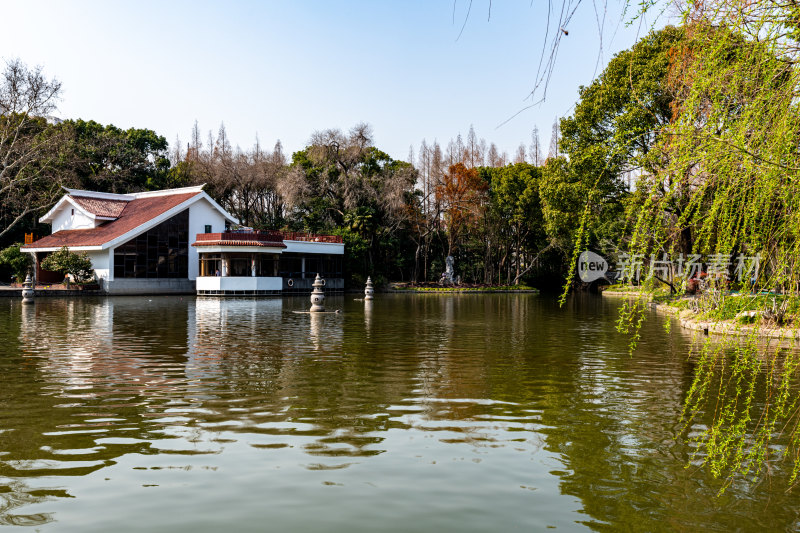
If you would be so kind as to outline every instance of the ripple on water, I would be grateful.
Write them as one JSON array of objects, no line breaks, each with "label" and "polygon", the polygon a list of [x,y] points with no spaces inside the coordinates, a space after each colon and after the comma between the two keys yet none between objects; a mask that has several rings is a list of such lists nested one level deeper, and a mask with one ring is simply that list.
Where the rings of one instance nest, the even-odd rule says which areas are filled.
[{"label": "ripple on water", "polygon": [[[572,301],[563,309],[544,297],[525,295],[461,296],[383,295],[369,309],[345,296],[330,296],[331,306],[345,310],[341,315],[309,316],[291,312],[308,306],[306,299],[121,298],[38,301],[32,310],[11,302],[0,302],[9,312],[0,314],[0,340],[7,348],[0,367],[0,524],[28,524],[55,531],[262,529],[267,515],[271,529],[322,531],[465,531],[593,528],[597,529],[732,528],[791,529],[796,522],[796,502],[778,487],[785,474],[776,469],[773,486],[756,490],[733,485],[722,500],[715,498],[720,484],[695,468],[684,468],[694,450],[682,444],[679,418],[692,366],[685,356],[686,336],[646,323],[637,353],[629,355],[627,341],[614,332],[614,304],[603,300]],[[702,419],[688,433],[704,431]]]}]

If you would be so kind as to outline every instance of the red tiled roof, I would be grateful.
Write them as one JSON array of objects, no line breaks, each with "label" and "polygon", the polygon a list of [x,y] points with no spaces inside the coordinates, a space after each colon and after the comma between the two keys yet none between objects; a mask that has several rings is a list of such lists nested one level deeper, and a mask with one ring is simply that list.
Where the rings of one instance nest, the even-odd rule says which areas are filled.
[{"label": "red tiled roof", "polygon": [[30,248],[59,248],[63,246],[73,247],[88,246],[100,246],[130,231],[200,193],[196,192],[139,198],[132,200],[125,205],[117,219],[95,228],[74,230],[65,230],[59,231],[22,247],[23,249]]},{"label": "red tiled roof", "polygon": [[120,216],[125,207],[130,201],[126,200],[103,199],[70,195],[70,198],[87,211],[97,216],[104,217],[111,217],[116,218]]}]

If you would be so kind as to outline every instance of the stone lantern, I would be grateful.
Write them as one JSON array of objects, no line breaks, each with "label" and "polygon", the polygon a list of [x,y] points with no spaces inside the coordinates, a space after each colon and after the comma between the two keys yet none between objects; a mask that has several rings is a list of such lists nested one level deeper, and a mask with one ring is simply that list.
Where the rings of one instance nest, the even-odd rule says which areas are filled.
[{"label": "stone lantern", "polygon": [[325,312],[324,304],[324,294],[321,288],[324,286],[325,282],[320,276],[318,272],[312,285],[313,289],[311,295],[311,305],[310,312]]},{"label": "stone lantern", "polygon": [[368,276],[366,283],[364,300],[373,300],[374,291],[371,279],[372,278]]},{"label": "stone lantern", "polygon": [[27,304],[34,302],[34,291],[30,273],[28,273],[25,280],[23,284],[22,297],[22,303]]}]

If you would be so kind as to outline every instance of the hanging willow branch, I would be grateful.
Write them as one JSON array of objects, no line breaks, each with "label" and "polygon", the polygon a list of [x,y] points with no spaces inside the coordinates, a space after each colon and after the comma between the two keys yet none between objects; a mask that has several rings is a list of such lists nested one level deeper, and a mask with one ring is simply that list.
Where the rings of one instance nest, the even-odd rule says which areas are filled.
[{"label": "hanging willow branch", "polygon": [[[756,480],[772,469],[785,467],[791,485],[800,473],[800,421],[798,340],[765,342],[764,337],[800,328],[800,107],[799,20],[796,9],[788,4],[722,0],[692,3],[685,13],[685,39],[669,51],[670,70],[667,82],[674,94],[672,120],[658,131],[646,157],[645,171],[627,202],[626,211],[627,232],[620,238],[629,254],[696,254],[706,257],[760,256],[760,269],[737,287],[721,276],[709,276],[709,287],[701,297],[690,300],[695,316],[714,321],[734,318],[740,309],[748,309],[752,324],[730,321],[728,332],[719,340],[708,339],[691,355],[695,364],[694,377],[684,404],[685,434],[695,450],[694,460],[707,466],[714,475],[727,480],[722,490],[737,478]],[[624,304],[617,327],[631,336],[633,350],[647,310],[640,299]],[[588,201],[576,240],[574,260],[582,247],[589,207]],[[658,285],[652,268],[641,285],[650,289]],[[754,295],[753,286],[765,291]]]}]

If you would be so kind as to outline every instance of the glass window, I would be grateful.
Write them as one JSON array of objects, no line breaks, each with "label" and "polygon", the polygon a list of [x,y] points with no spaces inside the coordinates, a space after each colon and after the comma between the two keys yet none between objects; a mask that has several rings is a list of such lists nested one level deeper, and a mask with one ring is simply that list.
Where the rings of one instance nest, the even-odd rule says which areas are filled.
[{"label": "glass window", "polygon": [[256,267],[256,275],[262,277],[273,277],[277,276],[277,267],[278,263],[275,256],[266,254],[260,254],[257,256]]},{"label": "glass window", "polygon": [[279,256],[279,275],[288,278],[299,278],[301,275],[302,261],[305,257],[305,278],[313,278],[318,273],[325,278],[339,278],[343,277],[342,266],[342,255],[305,254],[284,253]]},{"label": "glass window", "polygon": [[251,276],[251,261],[249,257],[241,257],[231,256],[228,261],[229,266],[228,271],[228,276],[239,277],[244,277]]},{"label": "glass window", "polygon": [[114,251],[114,274],[116,278],[188,278],[189,214],[188,209],[180,213],[144,233],[117,247]]},{"label": "glass window", "polygon": [[284,253],[280,255],[279,268],[279,276],[287,278],[300,278],[301,274],[301,256],[290,253]]},{"label": "glass window", "polygon": [[199,259],[200,263],[199,274],[201,276],[216,276],[221,275],[221,271],[222,267],[220,254],[201,254]]}]

